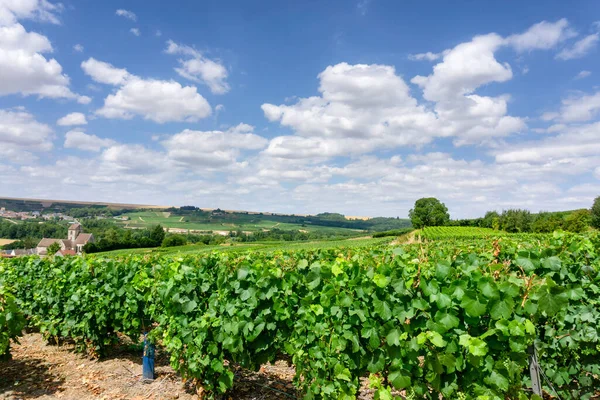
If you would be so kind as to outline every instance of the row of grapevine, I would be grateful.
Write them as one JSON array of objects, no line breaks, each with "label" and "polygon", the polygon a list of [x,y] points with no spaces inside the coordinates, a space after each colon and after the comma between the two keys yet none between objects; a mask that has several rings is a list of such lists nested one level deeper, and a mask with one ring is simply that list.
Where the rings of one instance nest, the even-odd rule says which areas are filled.
[{"label": "row of grapevine", "polygon": [[495,237],[500,237],[508,235],[504,232],[503,232],[488,228],[474,227],[448,226],[433,226],[423,228],[420,234],[424,239],[433,240],[441,240],[451,238],[472,238]]},{"label": "row of grapevine", "polygon": [[152,327],[152,337],[170,353],[172,364],[185,378],[192,379],[210,396],[227,391],[233,384],[232,365],[253,369],[286,353],[296,366],[295,384],[306,392],[306,399],[354,399],[363,376],[370,375],[379,399],[392,399],[392,387],[419,398],[529,399],[527,348],[536,343],[542,367],[560,394],[575,398],[589,398],[600,385],[600,239],[597,235],[585,236],[560,234],[542,239],[471,240],[410,245],[400,248],[335,249],[308,251],[232,254],[216,253],[182,257],[135,257],[119,259],[92,258],[16,259],[0,263],[0,279],[9,284],[25,313],[47,335],[69,337],[98,356],[109,346],[117,342],[117,331],[135,338]]},{"label": "row of grapevine", "polygon": [[25,324],[25,320],[23,315],[16,302],[16,300],[9,290],[0,284],[0,360],[10,357],[9,349],[10,341],[15,340],[20,336]]}]

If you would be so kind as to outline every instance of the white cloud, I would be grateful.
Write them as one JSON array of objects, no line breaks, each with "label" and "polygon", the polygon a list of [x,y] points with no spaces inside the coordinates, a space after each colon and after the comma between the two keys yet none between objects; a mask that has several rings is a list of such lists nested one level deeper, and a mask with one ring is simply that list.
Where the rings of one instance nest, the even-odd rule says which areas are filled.
[{"label": "white cloud", "polygon": [[226,131],[211,131],[205,132],[199,131],[185,130],[162,141],[163,146],[168,150],[168,157],[173,160],[179,163],[191,166],[221,167],[230,165],[236,163],[237,158],[240,154],[240,150],[259,150],[265,147],[268,141],[264,138],[253,133],[253,127],[245,124],[241,124]]},{"label": "white cloud", "polygon": [[433,73],[427,77],[417,76],[411,81],[423,88],[424,97],[431,101],[441,101],[471,94],[479,86],[493,82],[504,82],[512,78],[512,69],[507,63],[501,64],[494,57],[494,52],[504,44],[504,39],[496,34],[489,34],[482,36],[476,36],[472,41],[460,44],[446,54],[442,62],[434,66]]},{"label": "white cloud", "polygon": [[[162,171],[168,170],[172,165],[166,158],[164,154],[159,152],[148,149],[143,146],[135,144],[132,145],[118,144],[105,149],[100,158],[106,167],[119,173],[138,176],[146,174],[152,175]],[[116,178],[104,174],[96,174],[97,179],[105,179],[112,180]]]},{"label": "white cloud", "polygon": [[132,34],[138,37],[141,35],[140,30],[137,28],[131,28],[130,31]]},{"label": "white cloud", "polygon": [[573,46],[569,48],[565,48],[560,52],[556,56],[557,59],[568,60],[582,57],[588,54],[592,49],[596,47],[600,38],[600,33],[595,33],[590,35],[589,35],[579,41],[575,42]]},{"label": "white cloud", "polygon": [[99,152],[103,148],[109,147],[115,144],[114,140],[106,138],[106,139],[99,138],[98,136],[87,134],[80,130],[73,130],[66,133],[65,137],[64,148],[72,148],[86,151],[95,152]]},{"label": "white cloud", "polygon": [[187,56],[187,59],[179,59],[180,68],[175,68],[175,71],[181,76],[192,81],[206,84],[210,89],[212,93],[219,94],[227,93],[230,89],[230,87],[226,80],[228,76],[228,71],[220,62],[211,60],[205,57],[198,51],[191,47],[177,44],[170,40],[167,43],[166,54],[178,54]]},{"label": "white cloud", "polygon": [[57,121],[57,125],[62,126],[66,126],[85,125],[88,123],[84,114],[78,112],[74,112],[67,115],[61,118]]},{"label": "white cloud", "polygon": [[567,20],[563,18],[555,22],[551,22],[543,21],[534,25],[523,33],[512,35],[506,38],[507,43],[515,48],[518,52],[522,52],[534,50],[547,50],[553,48],[558,44],[576,36],[578,34],[572,29],[571,29]]},{"label": "white cloud", "polygon": [[0,142],[3,148],[34,151],[47,151],[52,149],[52,138],[53,132],[51,128],[47,125],[36,121],[33,115],[23,110],[4,110],[0,109]]},{"label": "white cloud", "polygon": [[578,96],[574,96],[563,100],[559,116],[562,121],[571,122],[589,121],[597,115],[600,110],[600,91],[590,95],[584,94]]},{"label": "white cloud", "polygon": [[80,53],[84,51],[84,46],[80,44],[77,44],[73,46],[73,50],[76,52],[80,52]]},{"label": "white cloud", "polygon": [[[600,122],[574,127],[563,126],[560,134],[556,136],[547,138],[540,141],[520,143],[511,147],[506,147],[495,153],[496,161],[500,163],[514,163],[521,162],[544,163],[571,161],[576,158],[580,163],[588,161],[593,164],[599,162],[585,158],[587,157],[593,157],[597,158],[600,153]],[[566,164],[563,168],[568,168]]]},{"label": "white cloud", "polygon": [[501,83],[512,79],[512,68],[506,63],[502,64],[496,60],[494,53],[506,43],[503,38],[495,34],[474,37],[470,42],[462,43],[450,50],[446,51],[442,61],[434,66],[432,75],[426,76],[416,76],[411,81],[422,88],[424,98],[435,103],[435,110],[448,136],[457,136],[455,144],[460,145],[478,143],[496,137],[508,136],[525,128],[523,119],[507,115],[509,96],[481,96],[474,93],[477,88],[495,82]]},{"label": "white cloud", "polygon": [[116,93],[109,95],[105,100],[104,106],[96,113],[107,118],[130,119],[139,114],[145,119],[160,123],[179,121],[195,122],[211,114],[211,107],[204,97],[200,95],[195,87],[189,86],[184,87],[175,81],[147,80],[136,78],[130,78],[126,84],[118,89]]},{"label": "white cloud", "polygon": [[575,79],[583,79],[591,75],[591,71],[583,70],[576,75]]},{"label": "white cloud", "polygon": [[13,24],[19,19],[31,19],[43,22],[49,22],[55,24],[61,23],[56,15],[62,11],[63,7],[60,3],[54,4],[46,0],[2,0],[0,3],[0,25],[9,25]]},{"label": "white cloud", "polygon": [[96,82],[120,86],[113,94],[107,96],[103,107],[95,112],[107,118],[120,119],[131,119],[137,114],[146,119],[161,123],[176,121],[195,122],[210,115],[212,110],[206,99],[199,94],[194,86],[183,86],[177,82],[151,79],[143,79],[130,73],[125,69],[116,68],[111,64],[90,58],[81,65],[85,73],[92,77]]},{"label": "white cloud", "polygon": [[416,61],[420,61],[424,60],[429,61],[434,61],[438,59],[443,55],[442,53],[438,53],[426,52],[427,53],[411,54],[408,56],[409,60]]},{"label": "white cloud", "polygon": [[155,32],[155,36],[157,37],[161,37],[162,35],[162,31],[160,30],[156,30]]},{"label": "white cloud", "polygon": [[[594,172],[595,177],[600,180],[600,167],[597,167]],[[596,193],[598,192],[597,190]]]},{"label": "white cloud", "polygon": [[119,9],[116,11],[116,15],[119,16],[129,19],[135,22],[137,21],[137,18],[136,14],[131,11],[130,11],[123,9]]},{"label": "white cloud", "polygon": [[13,94],[32,95],[37,95],[41,98],[61,98],[78,99],[81,103],[88,100],[72,92],[69,88],[70,80],[68,76],[63,74],[61,65],[54,59],[46,59],[42,54],[52,52],[53,48],[47,37],[33,32],[27,32],[21,24],[15,22],[10,25],[0,26],[0,77],[0,96]]},{"label": "white cloud", "polygon": [[85,73],[91,77],[95,82],[114,85],[121,85],[125,83],[127,79],[131,77],[131,76],[126,69],[119,69],[108,63],[97,60],[93,58],[91,58],[86,61],[82,62],[81,66]]}]

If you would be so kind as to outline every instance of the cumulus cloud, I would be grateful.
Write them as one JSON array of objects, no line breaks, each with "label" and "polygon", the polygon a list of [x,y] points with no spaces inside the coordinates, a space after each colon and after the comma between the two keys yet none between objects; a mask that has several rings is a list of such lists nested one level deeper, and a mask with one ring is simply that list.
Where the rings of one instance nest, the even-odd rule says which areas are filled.
[{"label": "cumulus cloud", "polygon": [[105,100],[104,106],[96,113],[107,118],[130,119],[139,114],[145,119],[160,123],[179,121],[195,122],[210,115],[211,108],[208,102],[198,93],[196,88],[191,86],[185,87],[174,81],[148,80],[136,78],[130,80],[114,94],[109,95]]},{"label": "cumulus cloud", "polygon": [[259,150],[263,148],[268,144],[266,139],[253,133],[253,127],[246,124],[241,124],[226,131],[201,131],[185,130],[162,141],[163,146],[167,149],[169,158],[179,163],[191,166],[221,167],[236,163],[237,158],[242,150]]},{"label": "cumulus cloud", "polygon": [[130,31],[133,35],[139,37],[141,34],[140,30],[137,28],[131,28]]},{"label": "cumulus cloud", "polygon": [[64,147],[76,149],[93,152],[99,152],[103,148],[109,147],[115,144],[114,140],[106,138],[106,139],[99,138],[98,136],[94,135],[87,134],[80,130],[73,130],[66,133],[65,138]]},{"label": "cumulus cloud", "polygon": [[4,110],[0,109],[0,142],[3,148],[8,149],[35,151],[46,151],[51,150],[53,146],[52,142],[53,130],[47,125],[36,121],[34,116],[28,112],[22,109]]},{"label": "cumulus cloud", "polygon": [[413,77],[410,82],[422,89],[424,99],[431,102],[432,106],[419,104],[404,81],[390,65],[351,65],[343,63],[327,67],[319,76],[319,96],[298,99],[295,104],[285,105],[263,104],[262,109],[267,119],[293,129],[295,135],[274,137],[265,151],[269,156],[296,159],[318,157],[324,158],[352,154],[363,154],[382,148],[425,145],[438,137],[452,137],[455,145],[496,145],[499,139],[524,131],[526,127],[525,119],[507,114],[510,95],[483,96],[476,91],[490,84],[507,82],[513,78],[513,71],[509,63],[497,61],[496,52],[509,46],[519,52],[550,49],[576,35],[565,18],[555,22],[541,21],[522,33],[504,37],[494,33],[476,36],[471,40],[439,53],[423,53],[409,56],[415,60],[439,60],[430,75]]},{"label": "cumulus cloud", "polygon": [[73,50],[80,53],[84,51],[84,46],[80,44],[77,44],[73,46]]},{"label": "cumulus cloud", "polygon": [[586,94],[582,93],[574,95],[562,100],[562,104],[560,110],[557,112],[548,112],[542,115],[542,119],[549,120],[553,120],[557,119],[563,122],[579,122],[588,121],[594,118],[600,110],[600,90],[592,94]]},{"label": "cumulus cloud", "polygon": [[93,58],[91,58],[86,61],[82,62],[81,66],[85,73],[91,77],[95,82],[113,85],[123,85],[130,76],[126,69],[117,68],[110,64],[105,62],[99,61]]},{"label": "cumulus cloud", "polygon": [[123,9],[119,9],[116,11],[116,15],[130,20],[136,22],[137,20],[137,16],[134,12]]},{"label": "cumulus cloud", "polygon": [[211,108],[208,102],[197,91],[196,87],[190,86],[185,87],[174,81],[169,81],[150,79],[143,79],[130,73],[125,69],[116,68],[111,64],[91,58],[81,64],[84,72],[97,82],[118,86],[116,92],[106,97],[103,107],[95,112],[105,118],[130,119],[137,115],[141,116],[145,119],[160,123],[176,121],[183,121],[194,122],[211,114]]},{"label": "cumulus cloud", "polygon": [[0,4],[0,25],[8,25],[13,24],[19,19],[31,19],[43,22],[47,22],[55,24],[60,24],[57,14],[58,14],[62,11],[63,7],[60,3],[54,4],[46,0],[3,0]]},{"label": "cumulus cloud", "polygon": [[228,76],[228,70],[218,61],[211,60],[205,57],[197,50],[189,46],[181,45],[169,40],[167,44],[166,54],[178,54],[188,57],[185,59],[178,59],[180,66],[174,70],[181,76],[192,81],[206,84],[214,94],[223,94],[229,91],[230,87],[226,80]]},{"label": "cumulus cloud", "polygon": [[[70,79],[62,70],[62,66],[54,59],[47,59],[43,54],[50,53],[54,50],[48,38],[35,32],[27,32],[21,24],[14,22],[7,25],[0,25],[0,77],[0,96],[13,94],[32,95],[37,95],[41,98],[61,98],[76,99],[81,102],[87,102],[88,98],[75,94],[69,89]],[[11,2],[8,9],[14,6]],[[7,13],[6,9],[0,12]],[[21,14],[12,14],[14,17]],[[0,17],[6,20],[6,17]]]},{"label": "cumulus cloud", "polygon": [[596,47],[600,38],[600,33],[595,33],[590,35],[589,35],[578,41],[574,43],[572,47],[568,47],[564,49],[556,55],[557,59],[565,60],[569,60],[582,57],[588,54],[592,49]]},{"label": "cumulus cloud", "polygon": [[74,112],[67,115],[61,118],[57,121],[57,125],[62,126],[66,126],[85,125],[88,123],[84,114],[78,112]]},{"label": "cumulus cloud", "polygon": [[438,130],[435,115],[417,104],[405,82],[397,75],[393,67],[380,65],[352,65],[343,63],[328,67],[319,75],[321,96],[299,99],[295,104],[289,105],[262,104],[264,115],[271,121],[278,121],[283,125],[293,128],[298,136],[290,137],[279,137],[272,140],[266,152],[282,157],[311,157],[318,154],[325,157],[341,155],[350,150],[357,153],[369,151],[382,146],[396,147],[402,145],[419,145],[427,143],[440,134]]}]

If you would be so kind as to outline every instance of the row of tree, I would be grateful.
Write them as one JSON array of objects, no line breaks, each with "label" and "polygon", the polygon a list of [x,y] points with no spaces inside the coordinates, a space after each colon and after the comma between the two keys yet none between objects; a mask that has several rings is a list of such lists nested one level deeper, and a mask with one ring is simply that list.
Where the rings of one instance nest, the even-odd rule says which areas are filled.
[{"label": "row of tree", "polygon": [[54,237],[61,238],[67,238],[67,225],[49,221],[29,220],[17,223],[8,220],[0,219],[0,238],[11,239],[16,239],[35,238],[40,239],[44,237],[50,238]]},{"label": "row of tree", "polygon": [[103,232],[96,242],[85,245],[83,250],[87,253],[94,253],[98,252],[122,249],[156,247],[161,246],[165,236],[165,232],[160,224],[150,228],[135,230],[113,227]]},{"label": "row of tree", "polygon": [[418,229],[428,226],[469,226],[490,228],[513,233],[524,232],[545,233],[557,230],[564,230],[572,232],[582,232],[592,227],[600,230],[600,196],[595,199],[591,209],[583,209],[567,212],[541,212],[533,215],[530,211],[523,209],[513,209],[505,210],[501,213],[494,211],[487,212],[483,218],[455,220],[451,220],[446,205],[435,198],[423,198],[416,201],[414,208],[410,210],[409,215],[414,228]]}]

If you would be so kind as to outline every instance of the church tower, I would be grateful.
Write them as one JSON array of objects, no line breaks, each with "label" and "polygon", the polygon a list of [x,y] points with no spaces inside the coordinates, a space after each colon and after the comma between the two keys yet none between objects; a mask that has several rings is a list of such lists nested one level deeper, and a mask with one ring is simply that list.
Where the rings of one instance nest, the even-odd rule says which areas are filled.
[{"label": "church tower", "polygon": [[72,243],[74,243],[81,232],[81,225],[77,223],[75,223],[70,226],[68,230],[68,240],[72,241]]}]

